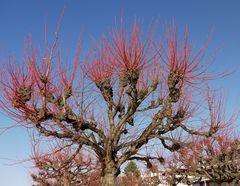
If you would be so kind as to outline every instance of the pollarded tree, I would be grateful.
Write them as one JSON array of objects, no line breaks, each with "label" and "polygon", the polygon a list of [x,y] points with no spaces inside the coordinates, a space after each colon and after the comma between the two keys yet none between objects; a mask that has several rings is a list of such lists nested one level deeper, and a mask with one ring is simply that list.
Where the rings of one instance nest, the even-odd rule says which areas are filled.
[{"label": "pollarded tree", "polygon": [[203,178],[207,178],[211,181],[221,185],[221,183],[227,183],[231,185],[236,185],[240,178],[240,169],[239,165],[240,161],[240,144],[238,140],[234,140],[228,137],[226,133],[221,135],[215,136],[212,138],[199,139],[195,140],[189,147],[185,147],[175,154],[172,161],[169,165],[169,172],[167,172],[168,177],[174,182],[184,182],[189,183]]},{"label": "pollarded tree", "polygon": [[43,153],[34,149],[32,158],[34,162],[35,173],[30,174],[34,182],[34,186],[67,186],[71,185],[78,186],[87,185],[91,186],[98,185],[99,181],[100,181],[99,168],[94,160],[89,153],[80,148],[75,148],[71,146],[63,146],[55,148],[50,148],[48,152]]},{"label": "pollarded tree", "polygon": [[[122,26],[115,28],[109,36],[104,37],[97,49],[92,50],[92,55],[88,55],[83,62],[79,61],[80,46],[76,52],[76,56],[71,65],[66,65],[63,61],[61,52],[57,44],[58,32],[51,48],[46,42],[46,48],[41,55],[31,42],[26,48],[22,64],[9,62],[2,67],[1,80],[1,108],[9,114],[9,116],[21,123],[34,128],[44,136],[74,143],[80,146],[84,145],[95,151],[102,170],[102,186],[114,186],[122,164],[131,160],[139,160],[147,163],[147,167],[151,167],[151,160],[157,160],[161,162],[165,159],[154,153],[149,154],[147,148],[156,149],[161,155],[161,149],[165,148],[173,152],[185,145],[183,138],[176,135],[181,131],[184,136],[188,134],[195,135],[211,136],[221,125],[220,117],[221,113],[215,110],[214,104],[209,96],[205,96],[203,87],[209,78],[206,74],[207,69],[202,62],[206,47],[202,48],[196,52],[188,41],[188,34],[187,30],[181,40],[178,36],[175,27],[171,25],[166,34],[166,44],[164,39],[160,42],[156,41],[153,32],[144,34],[135,20],[130,35]],[[195,126],[192,122],[199,110],[203,109],[210,112],[211,117],[202,118]]]}]

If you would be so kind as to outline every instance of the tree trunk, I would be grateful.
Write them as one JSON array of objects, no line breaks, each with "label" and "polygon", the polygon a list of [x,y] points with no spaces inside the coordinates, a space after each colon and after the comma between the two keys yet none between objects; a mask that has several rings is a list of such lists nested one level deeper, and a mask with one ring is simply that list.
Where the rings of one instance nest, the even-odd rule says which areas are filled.
[{"label": "tree trunk", "polygon": [[234,179],[230,184],[230,186],[235,186],[237,181],[237,179]]},{"label": "tree trunk", "polygon": [[63,178],[63,186],[70,186],[70,182],[67,178]]},{"label": "tree trunk", "polygon": [[107,161],[109,162],[104,165],[106,166],[102,166],[103,170],[102,169],[102,174],[101,185],[104,186],[116,186],[116,179],[118,175],[120,172],[118,168],[116,167],[115,163]]},{"label": "tree trunk", "polygon": [[116,177],[117,177],[115,173],[106,173],[102,178],[102,186],[116,186]]}]

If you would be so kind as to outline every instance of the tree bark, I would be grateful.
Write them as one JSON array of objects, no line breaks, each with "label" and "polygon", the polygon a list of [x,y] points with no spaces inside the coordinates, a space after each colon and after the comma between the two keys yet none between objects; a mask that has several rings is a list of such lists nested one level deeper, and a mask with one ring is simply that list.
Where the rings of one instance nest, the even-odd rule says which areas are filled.
[{"label": "tree bark", "polygon": [[63,178],[63,186],[70,186],[70,181],[66,178],[67,179]]},{"label": "tree bark", "polygon": [[101,167],[104,167],[102,174],[101,185],[104,186],[116,186],[116,179],[118,175],[120,172],[118,168],[116,166],[114,162],[110,161],[109,161],[105,164],[106,165]]},{"label": "tree bark", "polygon": [[235,186],[237,181],[237,179],[234,179],[230,184],[230,186]]},{"label": "tree bark", "polygon": [[102,178],[102,186],[116,186],[116,177],[117,177],[115,173],[106,173]]}]

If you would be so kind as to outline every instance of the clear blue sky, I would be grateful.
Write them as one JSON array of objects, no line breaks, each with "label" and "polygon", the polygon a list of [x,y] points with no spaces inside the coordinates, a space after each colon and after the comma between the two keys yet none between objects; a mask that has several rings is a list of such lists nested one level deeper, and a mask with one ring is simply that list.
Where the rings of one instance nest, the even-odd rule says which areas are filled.
[{"label": "clear blue sky", "polygon": [[[228,98],[228,108],[230,111],[235,104],[236,100],[239,101],[240,89],[239,83],[240,77],[240,0],[234,0],[229,1],[225,0],[117,0],[84,0],[70,0],[66,1],[56,0],[14,0],[0,0],[0,59],[9,54],[15,54],[20,57],[24,47],[24,39],[28,33],[32,33],[34,42],[42,44],[44,36],[44,20],[47,20],[49,37],[53,36],[59,16],[63,8],[66,7],[61,29],[60,34],[64,49],[70,54],[74,51],[79,37],[81,34],[84,46],[88,46],[93,37],[97,38],[104,32],[108,32],[115,22],[115,16],[118,20],[121,15],[127,23],[132,21],[135,16],[143,20],[148,25],[153,18],[163,21],[169,21],[173,19],[180,28],[184,27],[187,24],[190,30],[190,34],[194,42],[200,45],[204,42],[208,34],[213,30],[210,51],[221,47],[221,51],[217,55],[213,68],[217,72],[225,69],[232,70],[237,70],[231,75],[212,84],[218,88],[222,88]],[[30,146],[28,136],[26,130],[24,129],[12,129],[0,136],[0,186],[30,186],[31,184],[28,174],[28,169],[23,166],[30,166],[27,164],[20,164],[12,166],[7,166],[8,163],[15,163],[15,161],[7,160],[4,158],[22,160],[27,158],[30,153]],[[1,126],[7,126],[14,123],[1,114]]]}]

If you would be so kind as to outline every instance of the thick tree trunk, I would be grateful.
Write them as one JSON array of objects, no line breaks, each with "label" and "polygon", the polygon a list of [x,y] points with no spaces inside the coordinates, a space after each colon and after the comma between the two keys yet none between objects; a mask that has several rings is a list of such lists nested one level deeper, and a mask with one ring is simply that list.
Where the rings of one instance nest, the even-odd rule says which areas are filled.
[{"label": "thick tree trunk", "polygon": [[64,183],[64,186],[70,186],[70,183],[66,183],[68,182]]},{"label": "thick tree trunk", "polygon": [[116,186],[116,179],[119,173],[119,170],[114,163],[115,162],[109,161],[103,166],[102,165],[103,170],[102,174],[101,185],[104,186]]},{"label": "thick tree trunk", "polygon": [[70,186],[71,185],[69,180],[67,178],[63,178],[63,186]]},{"label": "thick tree trunk", "polygon": [[230,186],[235,186],[237,181],[237,179],[234,179],[230,184]]},{"label": "thick tree trunk", "polygon": [[115,173],[106,173],[102,178],[102,186],[116,186],[116,177],[117,177]]}]

